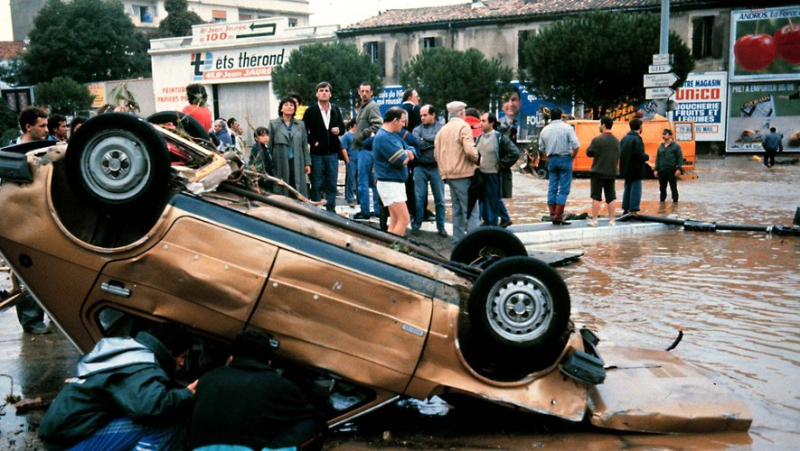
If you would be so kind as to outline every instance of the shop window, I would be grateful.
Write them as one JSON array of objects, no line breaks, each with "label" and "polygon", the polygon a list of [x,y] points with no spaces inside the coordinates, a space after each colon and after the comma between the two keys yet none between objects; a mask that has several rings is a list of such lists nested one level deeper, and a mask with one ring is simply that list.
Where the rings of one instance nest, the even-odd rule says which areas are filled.
[{"label": "shop window", "polygon": [[212,10],[212,21],[215,22],[226,22],[227,20],[227,11]]},{"label": "shop window", "polygon": [[377,41],[373,41],[364,43],[364,51],[370,58],[371,62],[378,62],[381,66],[381,75],[385,77],[385,43]]}]

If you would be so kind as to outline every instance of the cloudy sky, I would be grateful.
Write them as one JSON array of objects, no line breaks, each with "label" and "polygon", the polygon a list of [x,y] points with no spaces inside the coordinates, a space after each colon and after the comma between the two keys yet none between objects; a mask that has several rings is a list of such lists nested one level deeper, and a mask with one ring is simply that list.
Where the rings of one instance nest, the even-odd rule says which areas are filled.
[{"label": "cloudy sky", "polygon": [[373,0],[369,1],[359,0],[310,0],[310,10],[312,14],[310,18],[311,25],[320,25],[337,24],[345,26],[376,15],[381,11],[389,9],[398,9],[468,3],[472,0]]}]

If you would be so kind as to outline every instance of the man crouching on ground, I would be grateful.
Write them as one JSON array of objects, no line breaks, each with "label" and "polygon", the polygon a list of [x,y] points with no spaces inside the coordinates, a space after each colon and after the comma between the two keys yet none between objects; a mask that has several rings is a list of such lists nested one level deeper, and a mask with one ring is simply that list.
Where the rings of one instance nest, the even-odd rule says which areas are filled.
[{"label": "man crouching on ground", "polygon": [[192,335],[182,327],[172,324],[162,324],[150,332],[141,332],[135,338],[106,338],[99,341],[93,350],[82,358],[78,365],[78,377],[67,380],[67,384],[55,399],[43,418],[38,434],[47,449],[102,450],[162,449],[180,448],[184,421],[188,418],[196,382],[183,389],[172,382],[171,376],[183,363],[192,342]]},{"label": "man crouching on ground", "polygon": [[320,449],[322,444],[321,436],[323,423],[297,386],[280,375],[271,365],[272,350],[269,336],[262,331],[248,330],[238,335],[233,341],[228,365],[216,369],[201,377],[198,386],[189,431],[189,448],[198,451],[228,449],[299,449],[304,451]]}]

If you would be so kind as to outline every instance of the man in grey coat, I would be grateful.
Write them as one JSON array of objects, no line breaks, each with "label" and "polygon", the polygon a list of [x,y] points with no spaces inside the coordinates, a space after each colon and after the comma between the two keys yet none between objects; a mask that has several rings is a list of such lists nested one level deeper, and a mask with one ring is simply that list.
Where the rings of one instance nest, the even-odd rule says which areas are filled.
[{"label": "man in grey coat", "polygon": [[[353,148],[358,154],[358,172],[357,191],[361,209],[353,218],[358,219],[368,219],[372,216],[378,216],[380,211],[379,199],[373,169],[373,162],[374,158],[371,150],[364,149],[364,141],[375,134],[384,122],[378,105],[372,100],[373,88],[369,82],[362,82],[359,88],[359,95],[361,99],[361,103],[356,120],[357,126],[354,141]],[[370,214],[370,187],[373,195],[373,210]]]}]

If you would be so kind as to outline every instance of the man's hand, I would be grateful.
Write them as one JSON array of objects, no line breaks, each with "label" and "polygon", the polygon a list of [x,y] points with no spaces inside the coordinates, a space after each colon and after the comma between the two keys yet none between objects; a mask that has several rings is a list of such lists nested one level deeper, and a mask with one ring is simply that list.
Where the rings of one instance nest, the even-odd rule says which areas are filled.
[{"label": "man's hand", "polygon": [[339,133],[339,128],[337,127],[332,127],[331,130],[332,133],[336,135],[340,134]]},{"label": "man's hand", "polygon": [[413,151],[409,150],[406,151],[408,155],[408,160],[410,161],[414,160],[415,157]]},{"label": "man's hand", "polygon": [[677,169],[675,172],[675,175],[678,176],[681,174],[681,169]]},{"label": "man's hand", "polygon": [[658,177],[658,171],[654,171],[654,176],[657,177]]},{"label": "man's hand", "polygon": [[311,170],[311,167],[308,165],[304,167],[304,171],[306,175],[310,174]]},{"label": "man's hand", "polygon": [[192,383],[187,386],[186,388],[190,390],[193,395],[196,393],[196,388],[199,381],[199,380],[200,379],[196,380]]},{"label": "man's hand", "polygon": [[342,149],[342,155],[344,160],[346,164],[349,164],[349,158],[348,153],[346,149]]}]

